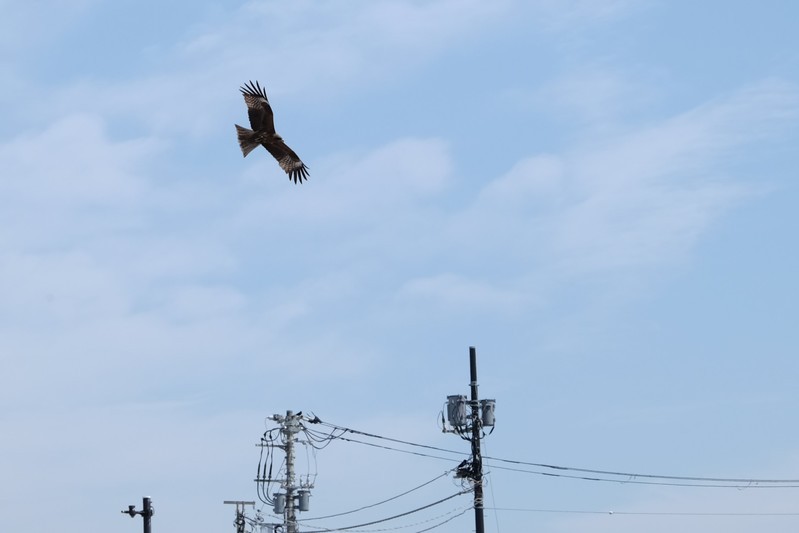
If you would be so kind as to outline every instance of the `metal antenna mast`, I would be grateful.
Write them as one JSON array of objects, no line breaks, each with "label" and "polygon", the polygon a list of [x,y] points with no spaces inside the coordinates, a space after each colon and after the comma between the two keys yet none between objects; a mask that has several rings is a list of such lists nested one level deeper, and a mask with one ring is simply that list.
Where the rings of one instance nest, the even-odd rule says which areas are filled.
[{"label": "metal antenna mast", "polygon": [[[483,427],[493,427],[495,422],[494,415],[495,399],[478,400],[476,353],[475,347],[470,347],[470,379],[471,399],[467,402],[466,397],[462,395],[452,395],[447,397],[447,418],[452,430],[444,426],[444,431],[456,433],[471,443],[471,459],[463,462],[458,468],[456,477],[467,478],[471,480],[474,490],[475,533],[485,533],[484,520],[483,477],[481,447],[480,441],[483,435]],[[466,409],[467,404],[470,408],[470,415]]]}]

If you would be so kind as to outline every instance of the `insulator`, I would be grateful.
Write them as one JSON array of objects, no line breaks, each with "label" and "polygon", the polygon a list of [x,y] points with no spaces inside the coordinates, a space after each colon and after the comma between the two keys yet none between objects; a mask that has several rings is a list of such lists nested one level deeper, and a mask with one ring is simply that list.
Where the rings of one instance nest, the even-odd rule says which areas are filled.
[{"label": "insulator", "polygon": [[482,424],[485,427],[493,427],[495,424],[495,418],[494,414],[495,410],[495,405],[496,401],[493,399],[484,399],[480,401]]}]

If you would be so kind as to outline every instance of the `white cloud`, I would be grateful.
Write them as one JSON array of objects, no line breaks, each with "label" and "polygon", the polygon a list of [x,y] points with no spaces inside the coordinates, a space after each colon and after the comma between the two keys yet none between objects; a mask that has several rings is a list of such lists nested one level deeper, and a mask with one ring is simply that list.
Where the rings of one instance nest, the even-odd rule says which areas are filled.
[{"label": "white cloud", "polygon": [[410,299],[414,305],[424,306],[430,309],[468,309],[479,308],[485,311],[492,311],[513,312],[518,306],[523,296],[517,290],[509,289],[500,289],[482,281],[466,279],[460,276],[449,273],[430,277],[411,279],[400,288],[398,295],[400,299]]},{"label": "white cloud", "polygon": [[[680,259],[721,215],[749,195],[757,193],[759,176],[739,176],[733,165],[726,163],[743,144],[757,142],[796,116],[799,109],[799,94],[794,86],[770,80],[640,130],[585,143],[570,153],[528,159],[485,187],[462,221],[471,232],[499,235],[514,258],[511,242],[515,242],[517,249],[538,248],[550,253],[549,262],[574,273],[587,273],[597,270],[642,267]],[[533,210],[525,212],[522,206],[533,206]]]},{"label": "white cloud", "polygon": [[40,133],[28,134],[0,147],[0,159],[5,170],[5,176],[0,191],[6,199],[12,197],[17,201],[72,205],[79,207],[88,205],[130,203],[140,198],[144,191],[143,183],[132,171],[135,164],[156,151],[158,144],[147,139],[118,142],[109,141],[106,137],[102,122],[96,116],[82,115],[71,115],[58,120]]},{"label": "white cloud", "polygon": [[[97,71],[67,87],[22,75],[17,63],[2,68],[3,105],[13,104],[0,154],[0,400],[6,445],[0,467],[8,479],[0,500],[18,509],[10,529],[24,529],[46,490],[71,489],[48,510],[66,531],[141,526],[117,511],[147,492],[156,497],[158,529],[195,528],[217,523],[192,511],[252,494],[253,448],[262,421],[230,406],[247,404],[260,413],[301,404],[356,417],[372,412],[364,428],[425,441],[435,415],[398,416],[393,407],[412,372],[426,375],[415,395],[434,395],[435,380],[453,379],[450,365],[427,355],[465,333],[496,342],[506,331],[495,326],[551,329],[527,349],[507,335],[506,352],[486,368],[524,368],[557,353],[583,351],[593,358],[598,326],[583,318],[591,312],[619,317],[584,294],[624,284],[690,254],[712,226],[771,179],[767,169],[737,166],[739,156],[797,117],[797,88],[778,81],[763,82],[669,118],[653,119],[662,108],[627,121],[651,101],[645,81],[594,62],[547,84],[548,64],[537,70],[533,101],[549,100],[558,114],[570,108],[587,128],[564,132],[578,143],[550,142],[544,155],[532,147],[507,158],[502,130],[487,140],[486,155],[507,166],[486,177],[460,163],[461,135],[430,119],[426,131],[403,130],[404,137],[392,140],[386,129],[345,154],[317,147],[309,184],[291,185],[266,152],[241,160],[230,123],[246,119],[237,85],[262,75],[278,110],[278,128],[293,144],[292,117],[351,110],[361,97],[379,96],[373,87],[414,97],[468,61],[465,52],[486,51],[474,63],[497,69],[468,90],[482,102],[496,101],[490,93],[519,73],[515,54],[529,46],[561,50],[563,42],[593,26],[619,20],[642,3],[630,1],[412,2],[249,2],[236,9],[191,5],[172,34],[183,42],[163,44],[158,60],[125,74]],[[53,28],[33,28],[29,34],[15,30],[0,37],[15,50]],[[365,455],[351,452],[329,472],[344,472]],[[524,389],[525,372],[503,383],[509,393]],[[354,114],[339,125],[344,137],[359,120]],[[400,475],[410,481],[416,460],[402,464]],[[580,350],[549,349],[558,342],[580,344]],[[41,79],[47,67],[24,55]],[[120,44],[121,59],[142,51]],[[330,475],[340,500],[348,492]],[[128,405],[149,397],[159,400],[151,405]],[[372,475],[375,489],[385,488],[385,480]],[[328,123],[310,133],[323,139]],[[437,109],[418,109],[434,118]],[[49,10],[52,18],[68,8]]]},{"label": "white cloud", "polygon": [[240,83],[260,77],[273,101],[280,101],[286,94],[319,104],[334,101],[344,91],[359,91],[381,80],[392,79],[411,68],[428,63],[446,50],[487,30],[507,15],[511,5],[505,1],[489,3],[474,1],[437,0],[432,2],[403,2],[393,1],[340,3],[294,2],[290,5],[253,0],[230,12],[214,13],[213,19],[197,25],[196,33],[163,54],[168,71],[133,80],[86,79],[58,89],[29,87],[27,92],[50,102],[46,109],[31,108],[28,116],[50,121],[54,112],[102,112],[104,116],[143,122],[156,131],[205,136],[217,131],[220,123],[242,109],[236,90]]},{"label": "white cloud", "polygon": [[309,109],[336,101],[343,94],[357,94],[372,86],[407,75],[412,69],[431,63],[445,52],[481,38],[519,14],[533,11],[534,28],[569,26],[574,23],[593,25],[621,15],[638,2],[625,1],[601,2],[578,0],[566,6],[546,1],[520,6],[509,0],[487,3],[474,0],[437,0],[430,2],[381,1],[375,2],[324,3],[296,1],[289,5],[260,1],[250,1],[229,12],[209,11],[210,20],[199,20],[182,41],[161,53],[164,70],[137,79],[117,80],[101,77],[74,81],[69,87],[24,87],[29,102],[48,100],[48,106],[27,109],[27,119],[52,120],[53,113],[100,112],[105,116],[142,122],[156,131],[204,137],[214,133],[241,103],[234,94],[238,84],[260,77],[274,101],[292,103],[295,98],[311,103]]},{"label": "white cloud", "polygon": [[640,68],[633,73],[624,73],[609,65],[600,63],[570,68],[561,76],[532,89],[513,89],[505,95],[509,102],[522,108],[533,108],[539,114],[550,115],[560,123],[575,120],[581,127],[581,138],[605,135],[617,135],[616,130],[626,127],[631,116],[637,116],[654,106],[661,94],[657,87],[663,84],[663,76]]},{"label": "white cloud", "polygon": [[565,193],[565,181],[563,161],[559,157],[548,155],[542,155],[525,158],[516,163],[507,173],[495,179],[482,189],[476,201],[477,204],[489,206],[498,211],[515,213],[541,209],[542,205],[552,203]]},{"label": "white cloud", "polygon": [[0,7],[3,15],[0,19],[0,54],[9,58],[18,58],[22,49],[35,52],[39,49],[49,45],[67,28],[82,16],[86,14],[95,0],[54,1],[42,0],[36,2],[24,3],[15,2],[11,0],[1,0]]},{"label": "white cloud", "polygon": [[[399,139],[365,154],[340,156],[326,162],[311,176],[309,184],[299,194],[296,187],[285,188],[284,180],[266,182],[270,189],[259,194],[246,203],[238,217],[240,224],[263,226],[282,232],[289,227],[294,231],[305,231],[323,224],[329,230],[331,225],[339,226],[356,224],[366,231],[365,221],[386,220],[405,217],[418,209],[414,204],[439,193],[448,185],[451,178],[452,163],[447,144],[438,139]],[[275,163],[268,156],[259,163],[252,163],[258,175],[274,174]]]},{"label": "white cloud", "polygon": [[[198,376],[214,371],[229,354],[256,354],[268,344],[276,362],[290,349],[311,367],[324,369],[325,345],[338,345],[344,354],[353,341],[336,332],[336,317],[359,308],[367,293],[372,302],[425,302],[429,309],[477,308],[514,313],[536,303],[566,281],[600,272],[647,268],[682,259],[720,215],[752,192],[750,184],[722,161],[737,148],[761,137],[796,113],[796,92],[792,86],[769,81],[636,132],[587,144],[570,152],[525,157],[506,173],[485,185],[469,204],[445,205],[441,196],[454,184],[451,148],[441,139],[402,139],[361,154],[332,156],[322,163],[322,179],[289,188],[283,179],[209,184],[196,205],[198,215],[192,224],[161,226],[160,219],[175,208],[186,210],[193,200],[170,184],[146,177],[137,169],[158,145],[149,140],[111,141],[96,118],[81,116],[65,119],[39,135],[26,135],[0,148],[0,155],[14,171],[4,185],[6,215],[16,229],[3,260],[4,315],[27,327],[3,339],[6,354],[25,350],[57,372],[70,368],[62,354],[81,353],[84,363],[96,365],[83,380],[125,368],[131,357],[144,357],[168,379],[181,367]],[[323,317],[329,326],[314,328],[316,340],[298,341],[293,327]],[[44,213],[63,213],[63,221],[25,215],[14,204],[41,205]],[[41,144],[55,145],[63,165],[35,156]],[[265,156],[245,171],[263,175],[278,172]],[[54,325],[48,339],[34,339],[34,324],[45,319]],[[242,278],[264,279],[246,293],[232,282]],[[14,380],[35,370],[22,364],[16,379],[9,375],[7,398],[14,397]],[[367,356],[345,372],[363,372],[372,364]],[[379,303],[357,310],[367,321]],[[223,206],[207,201],[217,192],[227,198]],[[137,224],[119,226],[119,211]],[[71,242],[70,252],[51,251]]]},{"label": "white cloud", "polygon": [[643,7],[652,2],[648,0],[541,0],[535,4],[534,8],[542,19],[542,24],[544,28],[552,32],[568,32],[617,20],[627,15],[632,11]]},{"label": "white cloud", "polygon": [[130,304],[120,287],[118,276],[99,265],[87,253],[75,251],[63,253],[10,253],[0,254],[0,292],[3,296],[0,306],[0,316],[5,324],[31,324],[44,325],[78,323],[92,317],[124,312]]},{"label": "white cloud", "polygon": [[568,165],[572,176],[573,202],[560,216],[556,248],[567,256],[572,266],[595,268],[643,265],[679,258],[721,214],[757,190],[756,183],[761,176],[737,176],[734,167],[725,163],[742,144],[759,141],[764,133],[790,120],[799,110],[796,88],[780,83],[768,82],[739,92],[726,99],[703,105],[658,125],[602,144],[596,150],[590,149],[576,155]]}]

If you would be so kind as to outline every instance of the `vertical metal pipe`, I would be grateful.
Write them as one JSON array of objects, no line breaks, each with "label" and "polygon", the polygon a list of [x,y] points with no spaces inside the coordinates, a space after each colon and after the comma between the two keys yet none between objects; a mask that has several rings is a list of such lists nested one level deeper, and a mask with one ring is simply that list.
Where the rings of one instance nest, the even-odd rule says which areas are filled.
[{"label": "vertical metal pipe", "polygon": [[472,446],[474,494],[475,528],[476,533],[484,533],[483,492],[482,457],[481,452],[480,438],[481,426],[481,419],[479,411],[477,376],[476,351],[475,347],[470,347],[470,362],[472,425],[472,435],[471,444]]},{"label": "vertical metal pipe", "polygon": [[143,497],[143,508],[142,512],[143,524],[143,533],[151,533],[151,518],[153,514],[151,503],[151,498],[147,497]]}]

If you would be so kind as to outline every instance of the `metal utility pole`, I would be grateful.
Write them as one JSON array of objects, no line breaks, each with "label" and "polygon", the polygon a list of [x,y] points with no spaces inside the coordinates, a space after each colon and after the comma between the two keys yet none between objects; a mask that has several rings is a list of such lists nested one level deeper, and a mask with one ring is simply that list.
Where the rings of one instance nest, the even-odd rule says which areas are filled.
[{"label": "metal utility pole", "polygon": [[[453,395],[447,397],[447,418],[452,429],[448,430],[445,424],[444,431],[456,433],[463,438],[470,441],[471,447],[471,459],[463,462],[458,468],[456,477],[467,478],[472,481],[474,496],[475,526],[476,533],[485,533],[484,518],[483,485],[483,477],[481,447],[481,441],[485,427],[493,427],[495,422],[494,417],[495,400],[479,400],[478,394],[476,354],[476,347],[470,347],[470,385],[471,397],[469,402],[464,395]],[[470,414],[466,412],[467,403],[470,408]]]},{"label": "metal utility pole", "polygon": [[289,410],[286,415],[285,423],[282,429],[285,441],[286,463],[286,481],[285,485],[286,495],[285,523],[287,533],[297,533],[296,515],[294,501],[295,482],[294,463],[294,438],[299,429],[298,421],[293,412]]},{"label": "metal utility pole", "polygon": [[151,533],[151,518],[154,513],[151,503],[151,497],[143,497],[142,511],[135,511],[135,505],[129,505],[127,510],[120,511],[124,514],[129,514],[133,519],[137,514],[142,516],[143,520],[143,533]]},{"label": "metal utility pole", "polygon": [[236,517],[235,521],[236,529],[237,533],[244,533],[246,524],[245,517],[244,509],[246,505],[255,506],[255,501],[227,501],[223,501],[224,504],[229,504],[236,505]]},{"label": "metal utility pole", "polygon": [[274,514],[283,515],[284,519],[282,531],[286,533],[298,533],[296,511],[309,511],[310,490],[314,485],[310,482],[297,484],[295,472],[295,452],[294,447],[297,434],[305,430],[300,422],[303,418],[302,412],[295,413],[289,410],[285,416],[275,415],[268,417],[280,425],[281,444],[264,444],[262,439],[260,446],[270,446],[279,448],[285,451],[286,457],[286,463],[285,478],[280,480],[265,477],[255,479],[257,483],[268,483],[280,481],[280,485],[284,492],[273,493],[271,501],[266,495],[268,502],[273,504]]},{"label": "metal utility pole", "polygon": [[476,533],[484,533],[483,492],[483,481],[482,460],[480,438],[482,424],[479,414],[476,356],[476,351],[475,347],[470,347],[470,376],[472,423],[472,433],[471,444],[473,468],[474,496],[475,523]]}]

